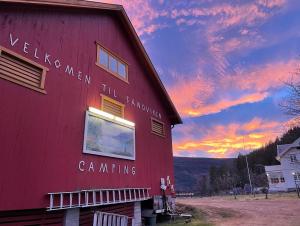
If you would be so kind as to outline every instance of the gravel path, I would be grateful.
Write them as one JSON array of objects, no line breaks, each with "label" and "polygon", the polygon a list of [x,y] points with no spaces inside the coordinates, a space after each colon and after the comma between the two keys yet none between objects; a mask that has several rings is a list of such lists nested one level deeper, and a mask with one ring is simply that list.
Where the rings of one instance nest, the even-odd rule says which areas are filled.
[{"label": "gravel path", "polygon": [[217,226],[290,226],[300,226],[300,200],[293,193],[285,196],[279,195],[273,195],[267,200],[262,196],[254,198],[248,196],[240,197],[236,200],[231,197],[194,198],[178,198],[176,202],[194,206],[199,208],[207,218],[208,222],[214,223]]}]

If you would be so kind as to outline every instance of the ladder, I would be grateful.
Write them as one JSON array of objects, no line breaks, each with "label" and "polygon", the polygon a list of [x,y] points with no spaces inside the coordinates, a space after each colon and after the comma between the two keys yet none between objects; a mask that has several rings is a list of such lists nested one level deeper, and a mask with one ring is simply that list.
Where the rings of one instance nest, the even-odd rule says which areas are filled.
[{"label": "ladder", "polygon": [[49,197],[49,207],[47,207],[48,212],[49,211],[65,209],[81,207],[89,207],[105,205],[114,204],[126,203],[131,202],[142,201],[147,200],[151,198],[149,192],[150,188],[120,188],[116,189],[97,189],[85,190],[66,192],[58,192],[48,193]]}]

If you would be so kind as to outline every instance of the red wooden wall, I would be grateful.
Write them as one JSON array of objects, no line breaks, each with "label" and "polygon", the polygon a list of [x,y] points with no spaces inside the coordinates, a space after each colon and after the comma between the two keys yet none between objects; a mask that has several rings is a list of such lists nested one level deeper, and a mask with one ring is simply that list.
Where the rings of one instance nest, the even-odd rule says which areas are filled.
[{"label": "red wooden wall", "polygon": [[[46,95],[31,90],[7,81],[0,78],[0,210],[43,208],[49,205],[46,194],[50,192],[69,191],[96,188],[151,187],[151,194],[160,194],[160,178],[170,176],[173,184],[173,165],[170,121],[158,90],[151,82],[151,76],[143,66],[142,61],[126,31],[116,15],[112,12],[88,9],[79,9],[52,7],[14,5],[0,3],[0,45],[49,68],[46,78]],[[128,104],[125,107],[125,118],[136,123],[136,161],[131,161],[85,154],[82,153],[85,113],[89,105],[100,109],[100,98],[102,82],[117,90],[117,100],[124,103],[127,95],[137,99],[159,111],[166,126],[166,137],[162,138],[151,133],[151,123],[150,119],[152,115]],[[95,40],[127,61],[129,65],[129,84],[121,81],[95,65],[96,59],[96,47]],[[81,160],[87,162],[127,165],[131,167],[136,167],[136,175],[131,175],[79,171],[78,164]],[[64,69],[67,64],[72,65],[75,71],[79,70],[91,76],[91,84],[87,85],[84,81],[65,73]],[[64,66],[58,71],[52,63],[56,58],[60,59]],[[52,65],[45,63],[43,57],[46,51],[51,55]],[[13,47],[10,43],[10,34],[19,39]],[[23,48],[24,42],[29,43],[28,54],[24,53]],[[34,57],[34,48],[38,48],[39,60]]]}]

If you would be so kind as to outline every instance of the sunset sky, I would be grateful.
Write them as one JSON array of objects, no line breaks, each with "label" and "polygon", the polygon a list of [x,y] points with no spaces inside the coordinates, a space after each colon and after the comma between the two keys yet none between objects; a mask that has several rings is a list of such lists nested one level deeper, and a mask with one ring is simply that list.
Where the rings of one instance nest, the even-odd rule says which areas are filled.
[{"label": "sunset sky", "polygon": [[287,127],[289,119],[280,109],[279,104],[287,93],[285,82],[298,79],[294,72],[300,67],[300,0],[237,0],[233,1],[201,0],[173,1],[159,0],[155,1],[135,0],[125,1],[109,0],[104,2],[123,4],[152,61],[183,120],[184,124],[176,126],[173,130],[173,147],[175,156],[212,157],[236,157],[240,151],[258,148],[283,133]]}]

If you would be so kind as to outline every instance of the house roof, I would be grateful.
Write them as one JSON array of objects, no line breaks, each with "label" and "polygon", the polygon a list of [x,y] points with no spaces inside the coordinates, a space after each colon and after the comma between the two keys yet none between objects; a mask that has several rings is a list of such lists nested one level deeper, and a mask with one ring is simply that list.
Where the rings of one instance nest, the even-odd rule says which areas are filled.
[{"label": "house roof", "polygon": [[117,15],[118,17],[129,32],[128,33],[134,41],[135,46],[139,54],[143,55],[144,63],[146,67],[150,73],[151,79],[158,88],[159,88],[160,94],[164,101],[167,105],[169,114],[168,115],[173,125],[182,123],[182,120],[166,90],[145,49],[137,34],[124,9],[121,5],[103,3],[90,1],[76,0],[0,0],[0,2],[14,3],[21,4],[27,4],[44,5],[60,7],[80,8],[91,9],[96,9],[109,11]]},{"label": "house roof", "polygon": [[278,160],[284,156],[287,152],[293,148],[295,148],[300,147],[300,138],[297,139],[292,143],[291,144],[277,145],[277,156],[278,154],[277,158]]}]

